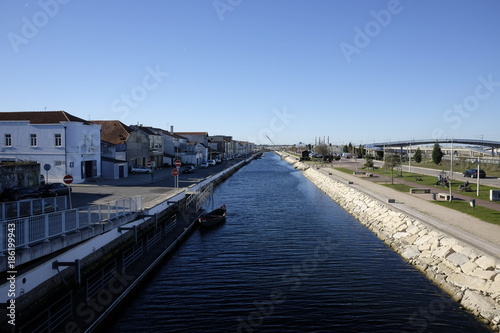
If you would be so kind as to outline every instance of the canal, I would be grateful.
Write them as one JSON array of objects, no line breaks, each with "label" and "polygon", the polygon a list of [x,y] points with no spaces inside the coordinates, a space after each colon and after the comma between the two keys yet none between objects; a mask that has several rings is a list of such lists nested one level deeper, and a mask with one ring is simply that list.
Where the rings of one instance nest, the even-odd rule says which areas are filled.
[{"label": "canal", "polygon": [[461,308],[444,293],[307,180],[302,174],[273,154],[268,153],[263,158],[251,162],[217,188],[211,201],[206,203],[207,210],[226,203],[228,211],[226,222],[209,230],[196,229],[190,237],[109,320],[104,330],[108,332],[455,332],[490,332],[490,330]]}]

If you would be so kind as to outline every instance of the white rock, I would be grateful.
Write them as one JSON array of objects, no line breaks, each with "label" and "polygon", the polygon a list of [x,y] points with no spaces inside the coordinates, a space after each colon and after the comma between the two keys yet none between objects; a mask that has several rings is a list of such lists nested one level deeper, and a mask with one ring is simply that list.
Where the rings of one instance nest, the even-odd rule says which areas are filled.
[{"label": "white rock", "polygon": [[420,251],[414,246],[410,246],[404,250],[401,254],[403,258],[407,259],[407,260],[415,257],[419,255],[420,253]]},{"label": "white rock", "polygon": [[476,264],[484,270],[494,270],[496,265],[495,261],[493,258],[486,256],[482,256],[475,261]]},{"label": "white rock", "polygon": [[476,277],[478,277],[489,281],[493,281],[495,276],[498,274],[494,271],[487,271],[479,269],[477,269],[470,273],[469,275]]},{"label": "white rock", "polygon": [[462,272],[468,275],[478,267],[476,264],[470,261],[467,261],[467,262],[460,266]]},{"label": "white rock", "polygon": [[418,239],[415,243],[415,245],[420,245],[426,243],[432,244],[433,238],[433,236],[427,234],[427,235],[424,236]]},{"label": "white rock", "polygon": [[462,254],[454,252],[445,258],[456,266],[461,266],[465,264],[465,263],[469,261],[469,258],[466,256]]},{"label": "white rock", "polygon": [[465,274],[457,274],[455,273],[448,276],[447,281],[452,284],[459,287],[464,288],[471,289],[479,291],[485,291],[489,290],[489,286],[485,280],[479,278],[463,275]]},{"label": "white rock", "polygon": [[441,246],[433,252],[433,256],[440,258],[444,258],[450,255],[455,252],[448,246]]},{"label": "white rock", "polygon": [[408,235],[407,233],[403,232],[398,232],[394,234],[393,237],[394,239],[398,239],[407,237]]}]

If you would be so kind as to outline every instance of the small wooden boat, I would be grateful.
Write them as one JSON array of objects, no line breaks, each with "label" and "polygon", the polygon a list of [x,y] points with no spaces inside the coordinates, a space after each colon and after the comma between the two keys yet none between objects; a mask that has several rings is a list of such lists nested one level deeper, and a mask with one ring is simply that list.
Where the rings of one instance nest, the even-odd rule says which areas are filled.
[{"label": "small wooden boat", "polygon": [[202,227],[209,227],[217,224],[225,220],[226,214],[226,205],[222,205],[222,206],[206,214],[205,214],[198,218],[198,221]]}]

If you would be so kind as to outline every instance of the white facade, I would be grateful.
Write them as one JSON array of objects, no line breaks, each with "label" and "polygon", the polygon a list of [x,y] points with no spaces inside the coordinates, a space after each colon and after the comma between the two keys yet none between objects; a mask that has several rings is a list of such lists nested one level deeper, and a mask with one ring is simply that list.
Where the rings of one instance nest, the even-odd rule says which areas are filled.
[{"label": "white facade", "polygon": [[87,178],[100,176],[101,172],[100,135],[100,125],[71,121],[66,121],[55,124],[33,124],[28,121],[0,121],[0,160],[22,161],[26,160],[39,162],[41,166],[41,172],[48,182],[62,182],[63,177],[68,174],[72,175],[75,183],[81,183]]}]

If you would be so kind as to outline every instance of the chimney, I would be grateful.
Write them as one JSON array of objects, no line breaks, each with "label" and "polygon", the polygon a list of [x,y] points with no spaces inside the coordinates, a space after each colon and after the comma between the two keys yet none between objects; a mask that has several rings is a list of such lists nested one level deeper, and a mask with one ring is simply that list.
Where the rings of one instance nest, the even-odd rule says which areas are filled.
[{"label": "chimney", "polygon": [[172,135],[174,132],[174,128],[172,124],[170,127],[170,131]]}]

